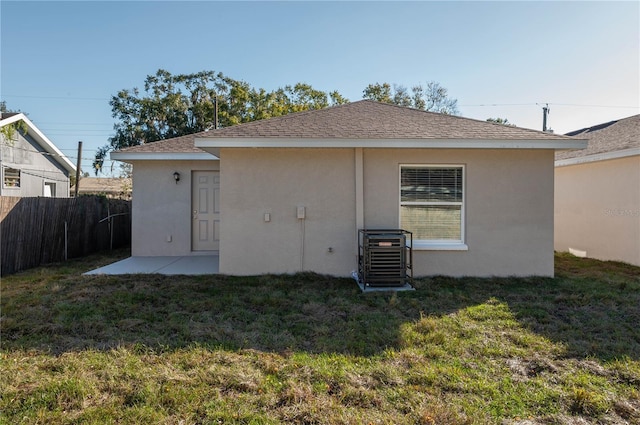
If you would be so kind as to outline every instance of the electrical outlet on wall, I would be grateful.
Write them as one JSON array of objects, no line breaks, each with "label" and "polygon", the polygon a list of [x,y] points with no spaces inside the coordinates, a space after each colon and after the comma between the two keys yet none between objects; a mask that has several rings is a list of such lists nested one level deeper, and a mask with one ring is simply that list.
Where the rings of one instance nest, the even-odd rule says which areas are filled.
[{"label": "electrical outlet on wall", "polygon": [[300,219],[305,219],[306,212],[306,208],[303,206],[298,206],[297,209],[297,218]]}]

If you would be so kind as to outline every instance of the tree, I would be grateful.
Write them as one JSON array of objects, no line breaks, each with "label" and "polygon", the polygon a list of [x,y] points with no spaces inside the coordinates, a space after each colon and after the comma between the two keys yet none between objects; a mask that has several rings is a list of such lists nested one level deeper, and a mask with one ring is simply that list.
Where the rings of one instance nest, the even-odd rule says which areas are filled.
[{"label": "tree", "polygon": [[510,126],[514,126],[516,125],[511,123],[505,118],[489,118],[485,121],[498,124]]},{"label": "tree", "polygon": [[[24,113],[18,109],[17,110],[11,109],[7,106],[6,101],[2,100],[4,101],[0,101],[0,112],[3,113]],[[29,116],[27,115],[29,114],[25,113],[23,114]]]},{"label": "tree", "polygon": [[[305,83],[299,83],[269,92],[263,89],[255,89],[246,82],[234,79],[212,71],[203,71],[198,73],[173,75],[167,71],[160,69],[153,75],[149,75],[145,80],[143,93],[136,88],[129,90],[125,89],[112,96],[110,103],[112,115],[117,121],[114,127],[115,135],[109,138],[109,143],[98,149],[93,164],[96,174],[101,171],[106,155],[111,151],[203,131],[217,126],[225,127],[251,121],[284,115],[293,112],[322,108],[348,102],[336,91],[328,93],[317,90]],[[215,122],[216,101],[218,108],[218,123]]]},{"label": "tree", "polygon": [[[23,120],[19,120],[10,124],[8,124],[0,128],[0,134],[4,137],[6,145],[13,146],[16,140],[17,140],[16,136],[17,132],[27,133],[28,129],[27,124]],[[20,112],[8,109],[5,101],[0,101],[0,113]]]},{"label": "tree", "polygon": [[424,85],[420,84],[413,86],[410,91],[404,86],[394,84],[393,87],[388,83],[379,84],[381,83],[369,84],[363,91],[363,98],[403,106],[412,107],[418,109],[452,115],[460,114],[457,107],[457,100],[449,98],[447,89],[443,87],[437,82],[431,81]]},{"label": "tree", "polygon": [[363,98],[385,103],[394,103],[392,97],[391,86],[387,83],[380,84],[379,82],[374,84],[369,84],[363,91]]}]

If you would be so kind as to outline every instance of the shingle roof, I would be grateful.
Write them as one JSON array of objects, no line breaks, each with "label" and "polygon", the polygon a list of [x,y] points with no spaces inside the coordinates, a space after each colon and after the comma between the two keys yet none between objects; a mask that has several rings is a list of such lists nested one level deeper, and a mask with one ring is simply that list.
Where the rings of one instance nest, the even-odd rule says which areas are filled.
[{"label": "shingle roof", "polygon": [[473,139],[496,140],[547,140],[570,139],[565,136],[498,124],[450,115],[435,113],[368,100],[364,100],[319,110],[307,111],[215,130],[198,134],[197,137],[216,138],[302,138],[325,139]]},{"label": "shingle roof", "polygon": [[19,112],[3,112],[1,113],[0,114],[0,120],[2,120],[13,116],[19,114]]},{"label": "shingle roof", "polygon": [[634,148],[640,148],[640,115],[636,115],[630,117],[601,124],[567,133],[568,136],[573,136],[589,140],[587,149],[576,151],[566,151],[556,153],[556,160],[567,159],[623,150]]},{"label": "shingle roof", "polygon": [[106,193],[131,192],[132,181],[131,178],[107,178],[85,177],[80,178],[79,193],[99,193],[103,192]]},{"label": "shingle roof", "polygon": [[206,153],[206,152],[194,146],[194,137],[207,132],[201,132],[192,134],[145,144],[131,147],[120,150],[117,152],[155,153]]},{"label": "shingle roof", "polygon": [[274,118],[251,122],[214,130],[207,131],[128,148],[118,151],[124,153],[201,153],[205,151],[194,146],[194,140],[198,138],[236,139],[241,138],[262,139],[276,138],[283,139],[427,139],[486,140],[534,140],[545,141],[574,140],[571,137],[455,116],[435,113],[368,100],[363,100],[347,104],[323,109],[300,112]]}]

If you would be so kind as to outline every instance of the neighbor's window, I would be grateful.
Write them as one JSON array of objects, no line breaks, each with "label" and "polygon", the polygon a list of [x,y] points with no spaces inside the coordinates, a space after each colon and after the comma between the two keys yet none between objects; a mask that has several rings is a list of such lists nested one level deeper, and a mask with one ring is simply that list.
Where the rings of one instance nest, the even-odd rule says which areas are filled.
[{"label": "neighbor's window", "polygon": [[20,188],[20,170],[12,168],[4,168],[4,187],[11,188]]},{"label": "neighbor's window", "polygon": [[464,234],[464,167],[460,165],[453,166],[409,165],[402,165],[400,169],[400,228],[413,232],[414,241],[425,246],[432,245],[463,244]]},{"label": "neighbor's window", "polygon": [[56,197],[56,187],[55,183],[49,182],[45,182],[44,185],[43,196],[46,197]]}]

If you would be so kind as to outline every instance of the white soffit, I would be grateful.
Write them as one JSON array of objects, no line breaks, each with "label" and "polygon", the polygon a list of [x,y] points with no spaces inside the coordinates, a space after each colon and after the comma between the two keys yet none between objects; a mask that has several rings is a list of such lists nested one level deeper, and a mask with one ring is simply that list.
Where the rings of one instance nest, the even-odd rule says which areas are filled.
[{"label": "white soffit", "polygon": [[209,153],[204,152],[200,153],[160,152],[112,152],[109,157],[113,160],[125,161],[144,160],[202,160],[213,161],[220,159]]}]

